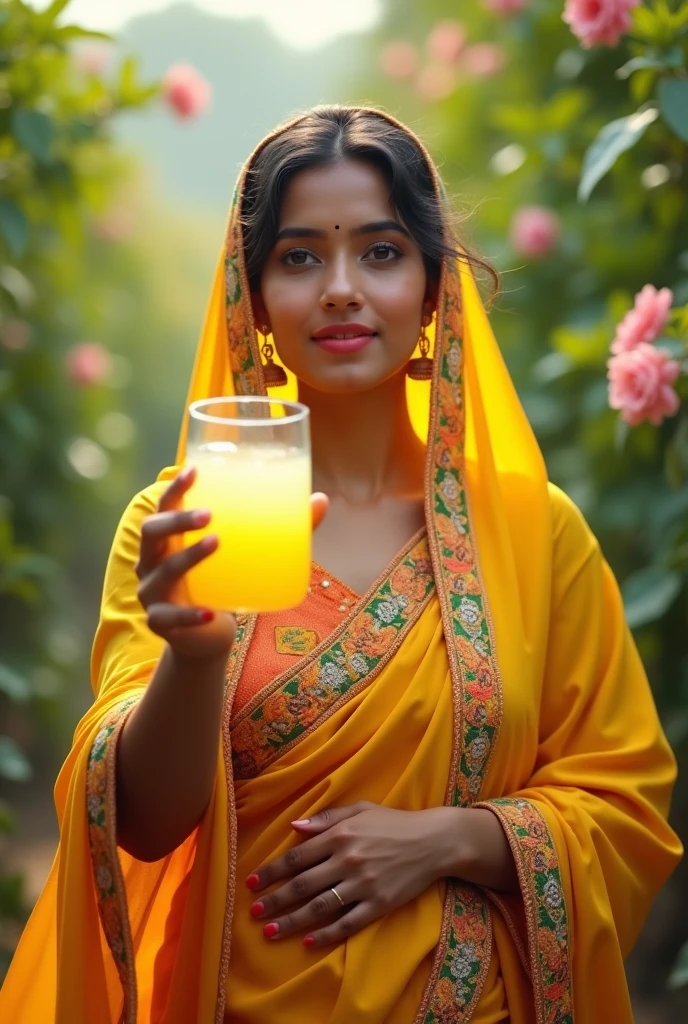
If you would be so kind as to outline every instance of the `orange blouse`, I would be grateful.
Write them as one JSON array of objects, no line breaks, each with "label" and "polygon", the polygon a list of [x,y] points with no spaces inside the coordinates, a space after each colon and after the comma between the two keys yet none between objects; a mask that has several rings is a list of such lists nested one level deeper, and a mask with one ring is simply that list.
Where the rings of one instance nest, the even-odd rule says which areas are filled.
[{"label": "orange blouse", "polygon": [[259,616],[238,685],[233,707],[235,713],[241,711],[262,688],[293,666],[336,629],[359,598],[349,587],[314,562],[311,571],[311,583],[306,598],[297,608]]}]

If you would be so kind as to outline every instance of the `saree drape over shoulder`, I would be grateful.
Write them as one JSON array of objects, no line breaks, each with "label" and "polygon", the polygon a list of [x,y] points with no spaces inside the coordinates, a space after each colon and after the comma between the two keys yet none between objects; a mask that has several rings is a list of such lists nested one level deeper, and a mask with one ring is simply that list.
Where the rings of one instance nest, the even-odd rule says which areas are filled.
[{"label": "saree drape over shoulder", "polygon": [[[675,768],[623,610],[617,584],[581,514],[562,492],[548,484],[543,461],[500,355],[473,278],[464,262],[445,262],[433,335],[435,372],[431,386],[409,382],[409,403],[415,426],[427,440],[426,525],[331,633],[237,709],[232,705],[257,620],[242,619],[228,669],[223,725],[213,798],[200,825],[181,847],[154,865],[138,862],[116,847],[115,771],[118,734],[155,669],[163,643],[146,628],[134,571],[142,522],[152,512],[174,469],[132,501],[117,530],[106,574],[101,618],[93,651],[94,705],[81,721],[55,790],[62,839],[52,873],[27,927],[0,998],[0,1019],[17,1024],[306,1024],[431,1024],[509,1020],[517,1024],[624,1024],[632,1019],[623,965],[652,899],[680,856],[680,845],[666,821]],[[408,811],[446,804],[485,806],[500,818],[519,870],[520,896],[506,898],[449,878],[333,949],[306,950],[298,938],[269,946],[248,913],[251,896],[242,881],[256,865],[274,859],[295,843],[291,820],[364,799]],[[193,375],[190,397],[265,393],[246,277],[240,221],[245,171],[239,182]],[[177,461],[184,458],[185,426]]]}]

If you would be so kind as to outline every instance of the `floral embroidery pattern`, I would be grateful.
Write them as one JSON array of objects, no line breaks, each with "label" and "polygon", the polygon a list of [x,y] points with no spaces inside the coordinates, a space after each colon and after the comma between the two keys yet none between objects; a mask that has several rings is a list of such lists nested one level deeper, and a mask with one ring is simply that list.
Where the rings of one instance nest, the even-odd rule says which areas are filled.
[{"label": "floral embroidery pattern", "polygon": [[370,683],[396,650],[434,592],[434,584],[426,541],[424,536],[404,554],[400,563],[374,592],[362,610],[354,613],[312,659],[299,670],[288,672],[244,708],[232,725],[231,734],[235,778],[253,778],[337,708],[346,696]]},{"label": "floral embroidery pattern", "polygon": [[106,940],[114,958],[123,988],[125,1001],[122,1022],[135,1024],[137,998],[134,960],[124,885],[116,849],[116,821],[114,781],[116,745],[119,733],[130,711],[139,699],[137,695],[126,699],[107,715],[91,747],[87,770],[86,794],[88,831],[93,875],[96,885],[99,914]]},{"label": "floral embroidery pattern", "polygon": [[487,801],[480,805],[490,809],[499,817],[510,843],[517,867],[527,918],[532,981],[535,995],[538,1024],[574,1024],[571,964],[569,957],[567,912],[556,850],[546,820],[530,801],[517,798],[500,798]]},{"label": "floral embroidery pattern", "polygon": [[491,919],[486,902],[477,891],[469,887],[452,884],[448,887],[447,904],[451,909],[445,952],[432,992],[431,1004],[422,1020],[427,1024],[461,1024],[470,1020],[480,992],[488,966],[492,937]]},{"label": "floral embroidery pattern", "polygon": [[249,297],[249,288],[245,270],[242,233],[239,214],[245,185],[245,171],[235,190],[231,211],[225,251],[225,288],[227,332],[231,364],[234,380],[235,390],[238,395],[265,394],[260,358]]},{"label": "floral embroidery pattern", "polygon": [[310,653],[318,646],[319,638],[316,631],[298,627],[275,627],[275,635],[276,649],[280,654],[297,655],[302,655]]}]

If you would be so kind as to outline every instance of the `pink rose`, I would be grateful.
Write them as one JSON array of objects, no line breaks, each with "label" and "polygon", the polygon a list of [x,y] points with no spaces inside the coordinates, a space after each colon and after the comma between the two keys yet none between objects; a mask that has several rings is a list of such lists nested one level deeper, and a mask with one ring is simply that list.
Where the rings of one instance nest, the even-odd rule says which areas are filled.
[{"label": "pink rose", "polygon": [[679,398],[672,386],[680,374],[680,363],[669,356],[665,351],[643,342],[633,349],[614,356],[608,361],[609,403],[612,409],[619,410],[624,421],[634,427],[646,420],[658,427],[665,417],[675,415],[679,408]]},{"label": "pink rose", "polygon": [[65,362],[67,373],[72,382],[81,386],[89,386],[102,383],[109,375],[111,368],[111,355],[101,344],[94,342],[84,342],[73,347],[68,353]]},{"label": "pink rose", "polygon": [[490,77],[500,72],[506,64],[506,55],[504,49],[496,43],[484,42],[468,46],[464,51],[461,58],[461,66],[464,71],[475,77]]},{"label": "pink rose", "polygon": [[484,7],[491,12],[503,17],[508,17],[521,12],[528,4],[529,0],[483,0]]},{"label": "pink rose", "polygon": [[517,211],[513,219],[510,232],[511,243],[515,251],[521,256],[531,259],[539,259],[550,253],[558,241],[561,231],[560,221],[554,211],[547,208],[536,206],[527,206]]},{"label": "pink rose", "polygon": [[462,24],[455,20],[447,19],[438,23],[429,34],[426,44],[428,54],[432,61],[447,64],[455,64],[459,59],[465,47],[467,39],[467,33]]},{"label": "pink rose", "polygon": [[634,307],[624,318],[618,326],[611,350],[615,355],[631,350],[641,343],[649,343],[655,341],[660,335],[667,323],[674,296],[670,288],[658,290],[648,283],[636,296]]},{"label": "pink rose", "polygon": [[187,64],[176,64],[169,68],[163,80],[163,95],[166,101],[179,118],[186,119],[197,116],[207,108],[211,99],[212,89],[208,81],[193,67]]},{"label": "pink rose", "polygon": [[412,43],[401,40],[391,42],[384,46],[379,55],[380,66],[384,74],[391,79],[402,80],[412,77],[417,69],[419,61],[418,51]]},{"label": "pink rose", "polygon": [[455,90],[457,83],[457,75],[453,68],[445,64],[434,64],[423,68],[418,77],[416,88],[422,99],[431,102],[439,101],[445,99]]},{"label": "pink rose", "polygon": [[569,25],[572,31],[580,40],[583,47],[588,48],[598,44],[604,44],[611,47],[616,46],[622,36],[630,30],[632,23],[630,12],[640,4],[641,0],[567,0],[563,16],[563,20]]}]

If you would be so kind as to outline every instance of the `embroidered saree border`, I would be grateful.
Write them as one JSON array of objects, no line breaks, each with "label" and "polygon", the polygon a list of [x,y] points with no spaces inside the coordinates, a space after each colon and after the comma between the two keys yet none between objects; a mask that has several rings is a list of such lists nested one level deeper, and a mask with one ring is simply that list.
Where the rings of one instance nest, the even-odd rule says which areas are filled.
[{"label": "embroidered saree border", "polygon": [[87,766],[86,803],[89,843],[99,916],[106,940],[114,959],[122,986],[124,1001],[120,1024],[137,1024],[137,990],[134,953],[124,882],[117,851],[116,830],[116,752],[119,735],[128,716],[140,698],[138,694],[124,700],[107,714],[91,747]]},{"label": "embroidered saree border", "polygon": [[399,556],[336,630],[311,653],[261,690],[241,712],[231,726],[232,754],[236,778],[253,778],[308,735],[356,693],[370,684],[394,655],[426,606],[435,588],[424,531],[412,539]]},{"label": "embroidered saree border", "polygon": [[534,991],[537,1024],[573,1024],[573,996],[567,912],[558,859],[554,842],[545,818],[532,802],[518,798],[496,798],[477,805],[490,810],[499,818],[511,847],[516,866],[526,914],[531,978]]}]

